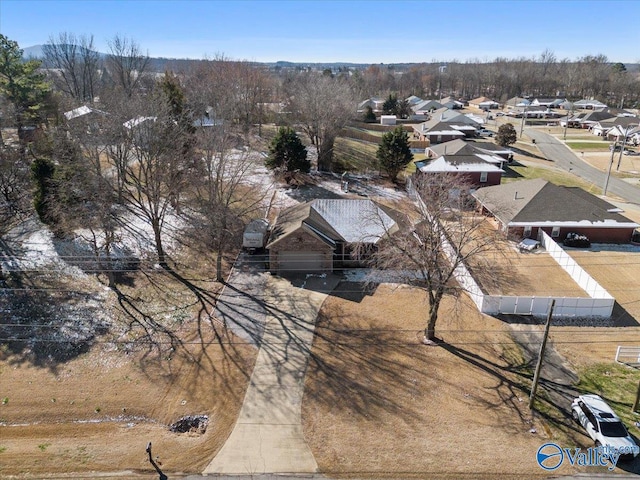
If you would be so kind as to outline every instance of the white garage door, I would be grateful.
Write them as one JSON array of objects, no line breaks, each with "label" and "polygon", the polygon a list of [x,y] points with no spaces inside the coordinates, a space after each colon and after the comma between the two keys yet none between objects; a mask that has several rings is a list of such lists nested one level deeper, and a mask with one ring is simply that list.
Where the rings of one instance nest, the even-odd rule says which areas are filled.
[{"label": "white garage door", "polygon": [[306,272],[322,270],[323,255],[321,253],[313,252],[279,252],[279,271],[296,272],[302,273]]}]

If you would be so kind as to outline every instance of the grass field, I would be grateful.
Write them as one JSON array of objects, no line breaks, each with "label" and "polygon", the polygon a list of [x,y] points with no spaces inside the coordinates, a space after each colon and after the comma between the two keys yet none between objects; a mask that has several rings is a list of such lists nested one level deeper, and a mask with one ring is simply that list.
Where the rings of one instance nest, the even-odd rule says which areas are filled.
[{"label": "grass field", "polygon": [[565,144],[574,150],[608,150],[609,143],[600,141],[586,142],[585,141],[579,142],[571,141],[567,141]]}]

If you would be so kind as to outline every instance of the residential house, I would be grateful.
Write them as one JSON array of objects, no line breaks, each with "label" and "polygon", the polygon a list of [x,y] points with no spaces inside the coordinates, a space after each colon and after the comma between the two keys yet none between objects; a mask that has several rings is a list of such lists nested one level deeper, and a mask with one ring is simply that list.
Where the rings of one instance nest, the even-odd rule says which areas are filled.
[{"label": "residential house", "polygon": [[566,99],[550,98],[535,98],[531,103],[532,106],[539,106],[549,108],[547,109],[554,108],[560,108],[560,106],[566,102]]},{"label": "residential house", "polygon": [[591,126],[591,131],[596,135],[603,136],[610,140],[621,140],[628,135],[629,132],[640,124],[640,118],[636,117],[618,116],[603,120]]},{"label": "residential house", "polygon": [[513,108],[514,107],[523,107],[531,105],[531,101],[525,98],[521,97],[512,97],[505,102],[505,106]]},{"label": "residential house", "polygon": [[414,95],[411,95],[405,99],[407,103],[410,107],[412,107],[420,103],[421,102],[423,102],[423,99]]},{"label": "residential house", "polygon": [[439,102],[442,106],[452,110],[457,109],[461,109],[465,106],[463,102],[457,100],[451,97],[446,97],[444,98],[439,100]]},{"label": "residential house", "polygon": [[398,231],[398,224],[379,206],[369,199],[318,199],[284,210],[276,219],[268,245],[270,269],[273,273],[294,272],[332,271],[337,268],[360,266],[367,253],[372,251],[382,239]]},{"label": "residential house", "polygon": [[375,113],[382,113],[385,100],[381,98],[377,97],[373,97],[363,101],[358,105],[357,110],[358,113],[364,113],[369,105]]},{"label": "residential house", "polygon": [[493,217],[498,221],[500,228],[510,239],[537,238],[540,229],[559,242],[563,241],[569,233],[574,232],[588,237],[592,242],[607,243],[630,243],[634,231],[639,225],[623,216],[619,208],[577,187],[569,187],[559,186],[542,179],[533,179],[514,182],[480,189],[473,193],[482,212]]},{"label": "residential house", "polygon": [[469,105],[478,109],[483,110],[497,109],[500,107],[499,103],[489,98],[483,96],[473,99],[469,101]]},{"label": "residential house", "polygon": [[411,108],[416,115],[422,115],[427,114],[436,110],[443,108],[443,105],[439,102],[435,100],[423,100],[415,104],[411,105]]},{"label": "residential house", "polygon": [[63,114],[70,129],[77,132],[81,130],[89,134],[99,133],[103,127],[103,124],[108,114],[106,112],[84,105],[75,109],[68,111]]},{"label": "residential house", "polygon": [[574,109],[581,109],[596,110],[600,109],[607,108],[607,105],[599,101],[591,99],[585,99],[574,102],[573,105]]},{"label": "residential house", "polygon": [[505,163],[505,159],[492,153],[488,150],[480,148],[473,143],[469,143],[462,140],[455,140],[441,144],[428,147],[425,151],[428,159],[414,162],[416,166],[416,175],[440,174],[445,173],[458,175],[461,179],[461,183],[469,184],[476,188],[500,184],[503,173],[502,165]]},{"label": "residential house", "polygon": [[603,120],[609,119],[614,117],[617,115],[606,108],[602,110],[597,110],[589,112],[580,119],[580,127],[584,129],[591,129],[594,125]]},{"label": "residential house", "polygon": [[414,132],[413,139],[421,141],[429,141],[430,145],[446,142],[456,139],[461,139],[466,137],[475,135],[476,130],[473,126],[461,124],[454,124],[440,121],[434,119],[417,125],[413,125]]}]

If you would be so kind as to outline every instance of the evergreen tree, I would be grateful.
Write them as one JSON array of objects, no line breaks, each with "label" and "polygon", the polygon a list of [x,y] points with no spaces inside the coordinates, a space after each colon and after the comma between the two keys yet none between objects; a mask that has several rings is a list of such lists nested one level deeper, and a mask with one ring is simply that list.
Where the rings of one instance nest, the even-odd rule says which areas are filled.
[{"label": "evergreen tree", "polygon": [[311,164],[307,157],[307,150],[294,130],[288,127],[281,127],[271,142],[269,148],[269,155],[264,164],[270,169],[282,172],[292,172],[298,170],[307,174],[310,170]]},{"label": "evergreen tree", "polygon": [[377,158],[380,163],[381,168],[385,170],[390,177],[392,181],[396,181],[398,175],[413,159],[409,144],[409,138],[407,133],[402,126],[398,126],[392,131],[388,132],[383,135],[382,140],[377,152]]},{"label": "evergreen tree", "polygon": [[23,63],[22,56],[23,51],[19,47],[17,42],[10,40],[0,33],[0,94],[6,97],[15,107],[17,127],[20,127],[28,123],[37,122],[41,119],[41,113],[49,88],[43,76],[38,70],[41,62],[32,60]]},{"label": "evergreen tree", "polygon": [[504,147],[512,144],[516,143],[517,139],[517,133],[514,127],[511,123],[507,123],[500,126],[495,139],[497,144]]},{"label": "evergreen tree", "polygon": [[383,104],[383,115],[395,115],[398,109],[398,100],[396,94],[390,94]]},{"label": "evergreen tree", "polygon": [[369,105],[365,108],[365,112],[363,118],[364,122],[371,123],[377,122],[376,121],[376,116],[374,112],[373,113],[373,108]]}]

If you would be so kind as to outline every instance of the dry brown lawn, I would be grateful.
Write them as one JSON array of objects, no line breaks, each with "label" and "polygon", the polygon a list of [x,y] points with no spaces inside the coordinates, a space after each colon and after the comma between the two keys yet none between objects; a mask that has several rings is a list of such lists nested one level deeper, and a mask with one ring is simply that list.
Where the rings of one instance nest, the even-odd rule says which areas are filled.
[{"label": "dry brown lawn", "polygon": [[[331,474],[364,478],[531,478],[545,475],[535,462],[535,451],[550,437],[544,425],[531,418],[527,406],[527,393],[521,387],[528,382],[512,370],[511,364],[520,362],[505,325],[494,318],[481,315],[465,296],[459,303],[448,297],[442,308],[438,328],[445,343],[436,347],[423,346],[420,341],[426,310],[424,293],[409,287],[400,287],[384,284],[368,294],[361,295],[357,284],[343,283],[324,303],[318,323],[306,384],[303,412],[305,435],[322,471]],[[529,433],[532,426],[538,433]]]},{"label": "dry brown lawn", "polygon": [[[221,447],[232,430],[242,402],[257,350],[226,335],[206,314],[199,317],[201,306],[190,289],[170,275],[162,271],[137,273],[132,284],[119,286],[128,310],[134,313],[134,307],[151,314],[149,319],[126,313],[113,292],[104,308],[110,308],[119,338],[114,338],[113,333],[100,337],[90,350],[65,362],[35,361],[25,352],[19,355],[5,347],[0,354],[0,429],[0,479],[15,475],[27,478],[42,478],[51,474],[76,474],[85,478],[94,478],[105,472],[153,473],[145,451],[147,442],[153,442],[153,456],[158,456],[166,473],[177,472],[200,473]],[[185,415],[209,415],[209,426],[204,434],[170,432],[168,426]],[[172,317],[177,306],[189,314],[179,321]],[[211,293],[215,293],[211,283],[196,282]],[[188,276],[195,282],[196,272],[189,271]],[[169,335],[181,340],[171,345]],[[150,331],[148,337],[142,329],[143,324]]]},{"label": "dry brown lawn", "polygon": [[618,345],[640,346],[640,288],[638,284],[640,277],[640,252],[625,252],[570,250],[570,255],[597,281],[616,299],[616,306],[613,313],[613,319],[616,326],[596,327],[556,327],[552,329],[552,337],[566,357],[576,364],[586,364],[600,362],[613,362]]}]

